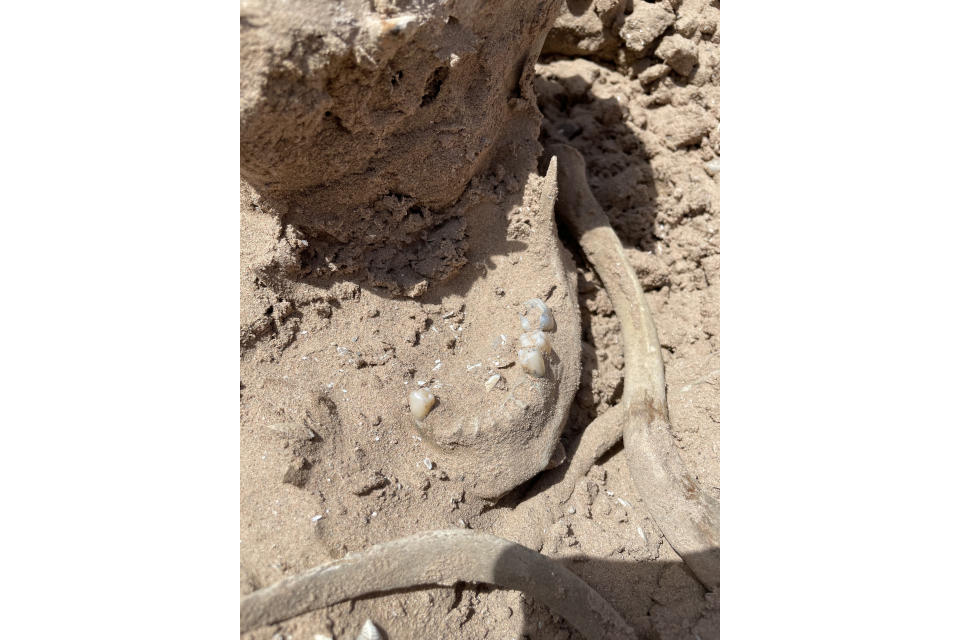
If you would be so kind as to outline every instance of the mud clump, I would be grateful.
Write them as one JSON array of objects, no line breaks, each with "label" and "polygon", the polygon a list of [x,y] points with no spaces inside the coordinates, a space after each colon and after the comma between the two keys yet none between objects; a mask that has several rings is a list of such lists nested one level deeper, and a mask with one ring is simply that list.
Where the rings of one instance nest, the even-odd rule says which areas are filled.
[{"label": "mud clump", "polygon": [[536,4],[499,1],[401,3],[379,2],[314,3],[305,1],[253,0],[241,5],[241,177],[252,189],[242,208],[276,217],[283,229],[258,272],[263,281],[278,289],[283,278],[319,282],[346,276],[404,295],[420,296],[429,284],[449,277],[464,266],[467,240],[455,206],[471,181],[488,167],[506,142],[536,138],[539,119],[531,82],[542,41],[560,5],[556,0]]}]

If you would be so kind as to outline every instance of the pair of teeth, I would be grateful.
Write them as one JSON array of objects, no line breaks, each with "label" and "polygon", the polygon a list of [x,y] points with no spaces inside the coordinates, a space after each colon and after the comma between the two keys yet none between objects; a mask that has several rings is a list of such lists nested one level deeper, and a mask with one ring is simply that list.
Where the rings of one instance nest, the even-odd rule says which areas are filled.
[{"label": "pair of teeth", "polygon": [[[521,316],[520,320],[525,332],[520,335],[519,342],[521,347],[518,353],[518,361],[525,372],[532,376],[540,378],[546,376],[546,363],[543,357],[551,352],[552,346],[544,331],[556,331],[556,325],[553,314],[543,301],[538,299],[530,299],[524,305],[530,310],[539,311],[538,315],[534,318],[532,324],[529,317]],[[535,325],[538,329],[532,329]]]}]

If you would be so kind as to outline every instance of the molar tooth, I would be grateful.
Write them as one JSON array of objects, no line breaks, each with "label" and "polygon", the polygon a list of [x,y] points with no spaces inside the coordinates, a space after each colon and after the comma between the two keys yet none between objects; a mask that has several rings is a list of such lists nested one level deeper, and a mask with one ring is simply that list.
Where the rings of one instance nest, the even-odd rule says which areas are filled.
[{"label": "molar tooth", "polygon": [[436,400],[435,395],[426,389],[418,389],[410,393],[409,400],[410,409],[411,413],[416,420],[421,420],[425,418],[432,408]]},{"label": "molar tooth", "polygon": [[552,346],[547,336],[543,331],[538,330],[521,334],[519,338],[519,343],[522,348],[535,348],[545,355],[551,354]]},{"label": "molar tooth", "polygon": [[535,377],[544,377],[546,373],[546,364],[540,351],[535,348],[527,348],[518,350],[518,360],[524,371]]},{"label": "molar tooth", "polygon": [[[536,322],[536,328],[545,331],[556,331],[556,324],[553,314],[549,307],[540,299],[536,298],[525,301],[524,305],[527,309],[536,310],[539,312]],[[521,325],[525,331],[530,331],[535,329],[530,322],[525,316],[521,316]]]}]

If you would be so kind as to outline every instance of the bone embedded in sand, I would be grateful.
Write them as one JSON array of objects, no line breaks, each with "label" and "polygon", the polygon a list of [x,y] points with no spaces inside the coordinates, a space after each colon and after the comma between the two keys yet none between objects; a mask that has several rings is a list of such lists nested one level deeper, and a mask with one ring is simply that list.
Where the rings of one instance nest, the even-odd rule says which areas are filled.
[{"label": "bone embedded in sand", "polygon": [[635,638],[637,634],[608,602],[579,577],[557,561],[511,541],[465,528],[424,532],[378,545],[288,578],[243,597],[240,606],[240,630],[244,632],[280,622],[329,605],[368,595],[427,585],[466,583],[494,584],[506,589],[521,590],[565,619],[585,637],[600,640]]}]

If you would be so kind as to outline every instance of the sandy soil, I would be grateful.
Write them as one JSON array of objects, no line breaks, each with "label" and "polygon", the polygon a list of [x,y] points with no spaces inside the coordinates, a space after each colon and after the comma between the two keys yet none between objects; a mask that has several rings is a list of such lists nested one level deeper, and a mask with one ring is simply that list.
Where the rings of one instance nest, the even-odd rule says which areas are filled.
[{"label": "sandy soil", "polygon": [[[538,435],[512,443],[503,460],[456,429],[518,391],[526,379],[513,354],[525,299],[544,298],[557,316],[555,379],[534,409],[528,429],[557,419],[567,457],[579,431],[617,402],[622,391],[623,357],[618,323],[604,289],[560,227],[560,277],[552,271],[551,222],[537,211],[543,180],[525,177],[539,152],[534,142],[530,156],[495,163],[467,189],[477,197],[461,201],[465,229],[448,229],[423,287],[412,291],[401,278],[392,289],[351,274],[314,283],[311,296],[277,286],[253,266],[267,263],[261,238],[283,238],[289,231],[255,190],[241,181],[241,595],[370,545],[426,530],[465,527],[511,539],[561,561],[603,595],[631,624],[657,638],[718,638],[720,593],[707,593],[682,564],[636,498],[620,445],[579,481],[571,501],[561,506],[536,487]],[[719,499],[719,3],[677,1],[656,3],[570,2],[548,36],[532,82],[542,119],[540,143],[567,142],[583,153],[595,195],[610,217],[646,290],[663,348],[672,428],[683,458],[702,486]],[[580,638],[567,623],[519,592],[463,584],[456,588],[417,589],[344,603],[246,634],[245,638],[313,640],[317,634],[352,640],[368,617],[390,638]],[[421,425],[410,417],[406,396],[419,386],[432,388],[439,402]],[[571,376],[576,391],[568,416],[557,416],[551,401]],[[551,448],[543,454],[555,464],[563,454]],[[499,374],[492,391],[483,384]]]}]

